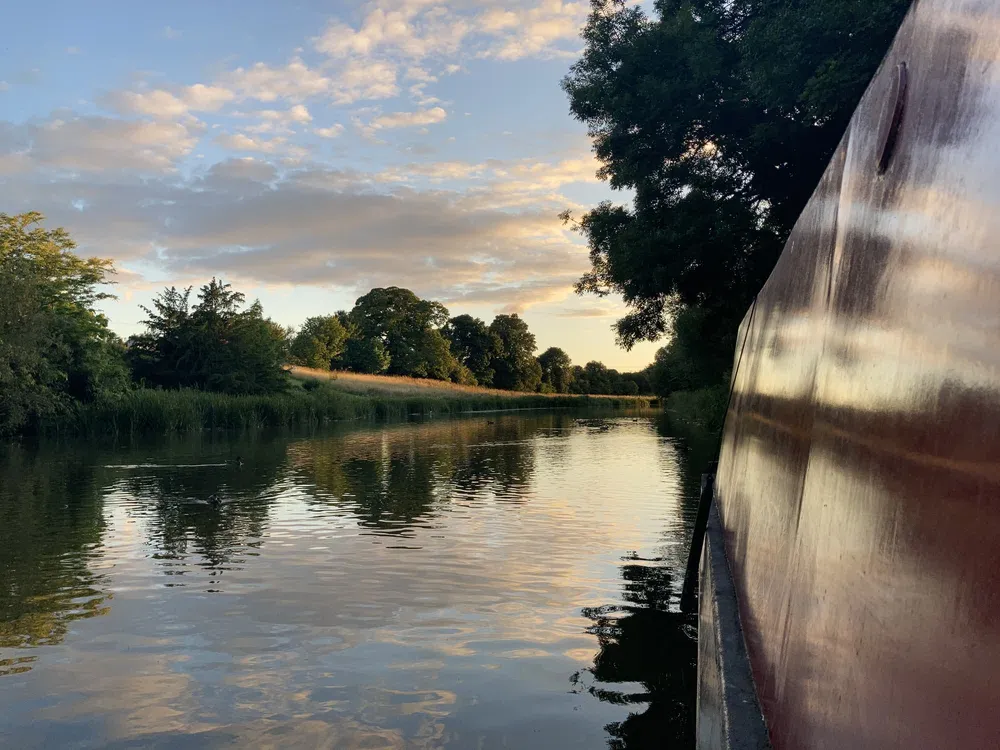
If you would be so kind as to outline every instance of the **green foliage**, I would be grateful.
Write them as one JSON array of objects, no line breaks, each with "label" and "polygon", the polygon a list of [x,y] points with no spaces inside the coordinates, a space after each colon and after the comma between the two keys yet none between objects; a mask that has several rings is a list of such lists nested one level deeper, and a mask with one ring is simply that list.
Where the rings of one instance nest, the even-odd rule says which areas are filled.
[{"label": "green foliage", "polygon": [[329,370],[332,362],[344,352],[349,333],[337,316],[308,317],[291,343],[290,354],[294,363],[318,369]]},{"label": "green foliage", "polygon": [[498,354],[492,359],[495,370],[494,384],[497,388],[527,392],[535,390],[541,381],[542,369],[534,355],[536,348],[535,336],[529,332],[527,324],[517,314],[497,315],[488,330],[496,336],[500,344]]},{"label": "green foliage", "polygon": [[537,358],[541,369],[541,380],[542,392],[561,393],[567,393],[572,379],[572,363],[568,355],[561,349],[557,347],[550,347]]},{"label": "green foliage", "polygon": [[501,351],[501,343],[496,334],[492,333],[483,321],[466,314],[451,318],[441,331],[450,342],[452,352],[459,362],[471,371],[476,384],[487,386],[493,385],[495,371],[492,365],[494,359]]},{"label": "green foliage", "polygon": [[723,379],[731,366],[735,339],[735,329],[721,337],[713,328],[715,322],[709,312],[703,308],[694,307],[681,310],[674,322],[674,332],[671,342],[656,353],[654,362],[649,369],[649,377],[653,392],[660,396],[667,396],[674,392],[698,389],[709,383],[716,383]]},{"label": "green foliage", "polygon": [[439,303],[420,299],[412,291],[396,287],[374,289],[358,299],[350,315],[360,338],[381,341],[389,356],[388,373],[393,374],[446,379],[454,366],[454,360],[447,351],[447,344],[436,330],[448,321],[448,310]]},{"label": "green foliage", "polygon": [[42,227],[43,216],[35,211],[15,216],[0,214],[0,390],[0,434],[9,434],[29,427],[43,416],[67,414],[79,401],[88,401],[128,387],[128,374],[123,360],[121,343],[109,329],[106,318],[95,309],[97,303],[112,296],[98,289],[113,271],[111,261],[97,258],[81,258],[72,252],[75,245],[64,229],[47,230]]},{"label": "green foliage", "polygon": [[244,295],[233,290],[231,286],[213,278],[210,283],[201,287],[196,305],[189,307],[190,288],[180,291],[173,287],[166,289],[154,300],[153,308],[143,308],[147,314],[145,333],[129,338],[128,351],[135,377],[145,384],[168,388],[189,387],[231,394],[265,394],[281,390],[285,384],[283,366],[287,353],[287,336],[285,330],[264,316],[260,302],[255,302],[243,311]]},{"label": "green foliage", "polygon": [[[617,323],[618,339],[626,348],[641,340],[655,340],[670,332],[670,319],[681,307],[703,307],[712,324],[703,331],[714,340],[700,351],[731,347],[731,335],[776,260],[787,235],[813,191],[857,104],[910,4],[909,0],[750,0],[724,3],[713,0],[657,0],[651,19],[641,7],[618,0],[596,0],[584,32],[585,51],[563,82],[574,116],[586,123],[602,166],[599,175],[617,189],[630,189],[635,196],[630,208],[603,202],[576,224],[589,242],[592,269],[577,283],[579,293],[620,294],[632,310]],[[716,382],[723,376],[717,360],[707,382]],[[694,365],[704,372],[712,361]]]},{"label": "green foliage", "polygon": [[651,393],[646,376],[642,373],[627,373],[623,374],[614,369],[609,368],[600,362],[593,361],[588,363],[583,367],[576,366],[571,369],[571,380],[569,384],[569,391],[573,393],[582,393],[612,395],[635,395]]},{"label": "green foliage", "polygon": [[390,357],[386,348],[382,341],[378,339],[362,338],[352,338],[347,341],[345,352],[341,360],[342,367],[356,372],[370,374],[380,374],[388,368],[390,363]]}]

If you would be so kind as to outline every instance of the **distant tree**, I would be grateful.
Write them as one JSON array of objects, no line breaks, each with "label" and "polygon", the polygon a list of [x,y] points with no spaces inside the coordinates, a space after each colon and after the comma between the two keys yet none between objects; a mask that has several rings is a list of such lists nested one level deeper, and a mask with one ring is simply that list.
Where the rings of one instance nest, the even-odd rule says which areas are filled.
[{"label": "distant tree", "polygon": [[298,364],[318,369],[329,370],[332,362],[344,352],[349,334],[337,316],[333,315],[308,318],[293,339],[290,350],[293,361]]},{"label": "distant tree", "polygon": [[429,328],[421,332],[416,341],[416,348],[413,354],[411,369],[407,374],[416,377],[449,380],[460,364],[452,354],[449,343],[439,330]]},{"label": "distant tree", "polygon": [[541,382],[551,388],[551,392],[560,393],[567,393],[572,375],[572,364],[568,355],[561,349],[557,347],[550,347],[537,358],[542,371]]},{"label": "distant tree", "polygon": [[450,319],[441,331],[451,343],[451,351],[459,362],[469,369],[479,385],[488,386],[492,385],[495,371],[492,365],[494,357],[498,356],[501,346],[498,336],[492,333],[483,321],[470,315],[465,314]]},{"label": "distant tree", "polygon": [[584,374],[590,388],[590,393],[607,395],[613,393],[614,375],[618,374],[599,361],[590,361],[584,367]]},{"label": "distant tree", "polygon": [[[821,176],[861,96],[880,63],[911,2],[907,0],[764,0],[657,2],[650,9],[620,0],[595,0],[583,34],[585,51],[563,82],[573,116],[587,124],[604,179],[635,196],[629,207],[603,202],[576,223],[589,243],[591,268],[577,284],[579,293],[620,294],[631,309],[615,326],[624,347],[671,334],[671,318],[683,307],[701,307],[711,322],[706,328],[712,343],[699,352],[721,349],[731,354],[739,321],[770,271],[789,232]],[[718,368],[710,381],[724,377]]]},{"label": "distant tree", "polygon": [[420,299],[412,291],[396,287],[374,289],[358,299],[350,314],[359,338],[380,340],[389,356],[389,373],[419,377],[438,377],[433,373],[451,372],[454,362],[447,362],[438,337],[431,335],[448,321],[448,310],[439,303]]},{"label": "distant tree", "polygon": [[112,261],[95,258],[82,259],[72,252],[76,245],[63,229],[47,230],[40,225],[44,217],[36,211],[14,216],[0,213],[0,434],[16,432],[47,415],[55,415],[70,409],[75,403],[126,390],[129,379],[120,340],[109,330],[106,318],[95,309],[98,303],[112,296],[99,288],[113,272]]},{"label": "distant tree", "polygon": [[492,360],[495,369],[494,384],[497,388],[520,391],[535,391],[540,383],[542,374],[541,367],[534,355],[536,348],[535,336],[530,332],[526,323],[516,314],[496,316],[490,326],[490,332],[496,335],[500,343],[499,355]]},{"label": "distant tree", "polygon": [[364,338],[352,338],[347,341],[345,351],[340,361],[343,368],[357,372],[369,374],[378,374],[383,372],[389,367],[391,359],[382,341],[378,339]]},{"label": "distant tree", "polygon": [[583,367],[575,366],[570,369],[571,377],[569,384],[569,392],[583,394],[608,395],[630,395],[651,394],[648,375],[644,372],[636,373],[621,373],[615,369],[609,368],[601,362],[593,361],[588,363]]},{"label": "distant tree", "polygon": [[140,306],[147,315],[145,332],[130,337],[127,343],[128,358],[132,368],[134,378],[141,384],[146,383],[168,388],[176,388],[190,385],[189,369],[186,362],[190,337],[192,333],[190,322],[190,299],[191,287],[181,290],[170,286],[154,298],[151,308]]},{"label": "distant tree", "polygon": [[145,332],[131,338],[128,343],[129,356],[135,375],[147,384],[170,388],[187,387],[237,394],[267,393],[281,390],[285,384],[283,364],[287,356],[287,333],[282,327],[264,317],[260,302],[255,302],[243,311],[244,295],[233,290],[231,286],[213,278],[210,283],[201,287],[196,305],[189,307],[190,288],[180,291],[173,287],[166,289],[154,300],[152,308],[146,308]]}]

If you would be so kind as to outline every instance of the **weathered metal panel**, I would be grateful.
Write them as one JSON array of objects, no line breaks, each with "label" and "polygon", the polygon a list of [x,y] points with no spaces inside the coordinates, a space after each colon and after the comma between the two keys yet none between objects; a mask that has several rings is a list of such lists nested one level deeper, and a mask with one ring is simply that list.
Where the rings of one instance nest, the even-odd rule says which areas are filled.
[{"label": "weathered metal panel", "polygon": [[[1000,396],[1000,3],[983,0],[920,0],[911,11],[878,75],[863,98],[847,133],[742,330],[748,341],[736,375],[720,460],[717,495],[757,689],[775,748],[1000,748]],[[897,148],[883,175],[878,168],[900,62],[907,64],[908,86]]]}]

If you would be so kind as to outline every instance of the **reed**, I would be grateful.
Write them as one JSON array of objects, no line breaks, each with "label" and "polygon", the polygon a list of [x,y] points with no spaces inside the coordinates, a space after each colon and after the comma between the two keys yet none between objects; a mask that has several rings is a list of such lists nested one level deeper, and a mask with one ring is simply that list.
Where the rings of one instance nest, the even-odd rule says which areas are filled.
[{"label": "reed", "polygon": [[352,393],[336,388],[334,383],[319,383],[306,388],[299,382],[283,393],[260,396],[239,396],[191,390],[165,390],[139,389],[79,406],[72,413],[40,424],[41,431],[47,434],[126,437],[154,434],[180,433],[196,430],[244,430],[280,427],[313,427],[344,420],[382,420],[415,416],[434,416],[476,411],[493,411],[521,409],[598,407],[604,409],[634,408],[643,404],[635,398],[598,398],[586,396],[553,396],[492,391],[409,389],[391,392]]}]

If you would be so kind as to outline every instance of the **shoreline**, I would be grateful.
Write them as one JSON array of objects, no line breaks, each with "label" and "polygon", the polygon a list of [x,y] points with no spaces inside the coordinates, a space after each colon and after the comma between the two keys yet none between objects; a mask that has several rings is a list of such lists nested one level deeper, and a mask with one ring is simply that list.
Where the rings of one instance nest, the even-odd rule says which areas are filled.
[{"label": "shoreline", "polygon": [[41,436],[92,437],[129,437],[176,434],[201,430],[248,430],[287,427],[314,427],[337,422],[378,421],[470,413],[491,413],[568,408],[591,408],[610,410],[650,408],[655,397],[512,393],[506,396],[491,392],[479,394],[471,392],[430,392],[418,394],[352,393],[327,384],[309,390],[291,385],[286,392],[267,395],[233,395],[194,390],[169,390],[137,389],[116,397],[79,405],[70,413],[43,420],[31,432]]}]

